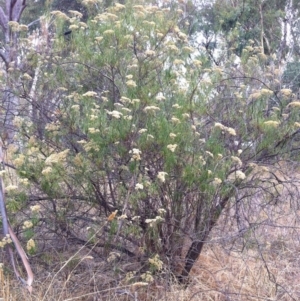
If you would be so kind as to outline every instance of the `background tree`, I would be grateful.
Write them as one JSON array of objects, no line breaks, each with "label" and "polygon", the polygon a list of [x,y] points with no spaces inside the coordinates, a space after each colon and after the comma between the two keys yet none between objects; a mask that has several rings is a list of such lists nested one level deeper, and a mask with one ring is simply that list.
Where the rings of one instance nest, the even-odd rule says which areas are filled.
[{"label": "background tree", "polygon": [[256,46],[260,46],[265,54],[276,53],[279,60],[289,58],[292,51],[296,50],[294,44],[289,37],[293,36],[293,40],[297,39],[296,35],[292,33],[297,27],[298,13],[297,9],[299,5],[298,1],[254,1],[250,0],[242,1],[224,1],[222,0],[202,5],[196,6],[192,6],[188,11],[187,17],[190,21],[190,33],[197,33],[201,32],[203,36],[201,40],[202,44],[210,51],[216,49],[220,49],[220,41],[217,37],[222,33],[227,51],[241,55],[243,49],[252,42]]},{"label": "background tree", "polygon": [[0,56],[5,66],[5,74],[3,74],[6,78],[6,87],[4,91],[3,112],[2,111],[3,119],[3,124],[2,141],[6,141],[10,144],[13,140],[13,119],[17,112],[17,108],[19,103],[17,97],[15,97],[12,87],[14,79],[9,76],[9,72],[20,67],[17,58],[20,52],[18,47],[17,40],[20,31],[28,29],[26,27],[19,27],[19,20],[26,5],[26,1],[5,1],[5,11],[0,7],[0,24],[4,38],[4,43],[0,53]]}]

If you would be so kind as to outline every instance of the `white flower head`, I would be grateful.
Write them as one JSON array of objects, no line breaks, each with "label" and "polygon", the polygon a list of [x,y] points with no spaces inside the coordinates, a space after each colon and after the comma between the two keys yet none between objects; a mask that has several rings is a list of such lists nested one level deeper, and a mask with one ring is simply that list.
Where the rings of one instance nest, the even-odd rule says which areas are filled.
[{"label": "white flower head", "polygon": [[14,191],[12,190],[17,190],[18,188],[18,186],[14,185],[9,185],[7,186],[6,186],[5,190],[7,191],[5,192]]},{"label": "white flower head", "polygon": [[1,177],[6,174],[7,174],[7,171],[5,170],[0,170],[0,177]]},{"label": "white flower head", "polygon": [[126,84],[128,87],[136,87],[137,86],[136,82],[131,79],[127,81]]},{"label": "white flower head", "polygon": [[73,24],[69,26],[70,31],[71,30],[75,30],[79,28],[79,26],[75,24]]},{"label": "white flower head", "polygon": [[133,149],[128,152],[132,155],[131,156],[133,161],[139,161],[141,160],[141,156],[142,152],[138,149],[137,148],[133,148]]},{"label": "white flower head", "polygon": [[113,111],[109,112],[111,111],[107,111],[107,114],[112,116],[113,118],[120,119],[121,118],[123,114],[121,112],[114,110]]},{"label": "white flower head", "polygon": [[236,136],[236,132],[235,129],[229,127],[225,127],[225,131],[232,136]]},{"label": "white flower head", "polygon": [[151,265],[156,266],[154,267],[158,270],[161,270],[163,267],[163,263],[160,259],[158,254],[156,254],[153,258],[149,258],[148,260]]},{"label": "white flower head", "polygon": [[47,175],[51,173],[52,171],[52,167],[49,166],[47,167],[42,170],[42,174],[45,175]]},{"label": "white flower head", "polygon": [[175,104],[171,106],[176,109],[178,109],[182,107],[178,104]]},{"label": "white flower head", "polygon": [[142,280],[147,281],[145,282],[150,283],[154,281],[154,280],[153,276],[152,276],[150,271],[146,271],[148,272],[142,274],[141,276]]},{"label": "white flower head", "polygon": [[34,212],[39,212],[41,208],[40,205],[34,205],[30,207],[31,211]]},{"label": "white flower head", "polygon": [[55,163],[61,163],[65,161],[69,152],[69,149],[67,149],[61,152],[52,154],[48,157],[46,158],[45,163],[47,165],[51,165]]},{"label": "white flower head", "polygon": [[231,158],[234,164],[238,166],[238,167],[242,167],[243,164],[240,158],[236,156],[231,156]]},{"label": "white flower head", "polygon": [[138,182],[135,186],[135,190],[143,190],[144,187],[143,184],[139,183]]},{"label": "white flower head", "polygon": [[246,177],[246,176],[241,170],[237,170],[235,174],[236,179],[244,180]]},{"label": "white flower head", "polygon": [[124,103],[131,103],[132,102],[131,99],[128,98],[124,96],[123,95],[120,99],[121,102]]},{"label": "white flower head", "polygon": [[137,132],[140,134],[147,132],[147,129],[141,129]]},{"label": "white flower head", "polygon": [[155,106],[147,106],[142,110],[145,112],[153,112],[158,111],[161,109],[159,107]]},{"label": "white flower head", "polygon": [[85,93],[81,96],[88,97],[93,97],[97,96],[97,93],[93,91],[89,91]]},{"label": "white flower head", "polygon": [[13,125],[18,128],[20,128],[22,125],[24,121],[23,118],[19,117],[20,116],[15,116],[13,121]]},{"label": "white flower head", "polygon": [[178,145],[176,144],[169,144],[168,146],[167,144],[167,148],[172,152],[175,152],[175,148],[176,149]]},{"label": "white flower head", "polygon": [[162,182],[164,183],[165,181],[165,176],[169,174],[168,173],[161,171],[162,172],[158,172],[157,178]]},{"label": "white flower head", "polygon": [[289,102],[288,107],[300,107],[300,101],[294,101],[290,103]]},{"label": "white flower head", "polygon": [[290,89],[281,89],[280,91],[282,95],[288,97],[292,95],[292,90]]},{"label": "white flower head", "polygon": [[159,208],[158,211],[158,212],[160,215],[164,215],[166,212],[167,211],[163,208]]},{"label": "white flower head", "polygon": [[207,151],[204,152],[210,157],[213,158],[214,156],[211,152]]},{"label": "white flower head", "polygon": [[264,124],[271,127],[275,127],[275,128],[279,126],[280,122],[279,121],[269,120],[270,121],[265,121]]},{"label": "white flower head", "polygon": [[222,182],[223,181],[219,178],[214,178],[214,181],[213,179],[212,183],[214,186],[219,186]]},{"label": "white flower head", "polygon": [[161,92],[159,93],[158,93],[157,97],[156,95],[156,100],[161,101],[166,99]]},{"label": "white flower head", "polygon": [[35,249],[35,243],[33,239],[30,239],[27,243],[26,247],[27,251],[30,251]]},{"label": "white flower head", "polygon": [[97,42],[101,42],[103,39],[103,37],[99,36],[100,37],[95,37],[95,41]]},{"label": "white flower head", "polygon": [[151,50],[146,50],[145,53],[147,56],[154,56],[155,55],[155,51]]},{"label": "white flower head", "polygon": [[71,109],[72,109],[77,112],[79,112],[80,108],[81,107],[77,104],[73,105],[72,104]]},{"label": "white flower head", "polygon": [[98,129],[93,128],[89,128],[88,131],[88,132],[92,134],[100,132],[100,130]]},{"label": "white flower head", "polygon": [[126,214],[122,214],[122,215],[118,217],[118,220],[124,220],[128,218]]},{"label": "white flower head", "polygon": [[74,10],[69,10],[69,12],[70,14],[76,16],[74,17],[82,18],[83,14],[78,11]]},{"label": "white flower head", "polygon": [[107,36],[109,35],[113,35],[115,33],[114,30],[110,29],[107,30],[102,33]]},{"label": "white flower head", "polygon": [[120,258],[121,254],[120,256],[120,253],[114,252],[110,252],[108,257],[107,260],[109,263],[114,261],[119,258]]},{"label": "white flower head", "polygon": [[181,122],[180,121],[178,118],[174,117],[173,118],[172,116],[171,121],[176,124]]},{"label": "white flower head", "polygon": [[226,129],[224,128],[226,127],[222,124],[217,122],[214,124],[214,127],[218,128],[222,130]]},{"label": "white flower head", "polygon": [[23,226],[22,228],[25,229],[29,229],[33,227],[33,223],[30,221],[24,221]]}]

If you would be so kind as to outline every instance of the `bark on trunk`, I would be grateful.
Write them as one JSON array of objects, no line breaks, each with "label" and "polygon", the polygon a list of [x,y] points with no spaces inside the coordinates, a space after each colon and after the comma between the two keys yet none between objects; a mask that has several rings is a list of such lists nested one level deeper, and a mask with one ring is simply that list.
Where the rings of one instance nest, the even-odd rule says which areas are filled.
[{"label": "bark on trunk", "polygon": [[179,281],[179,283],[184,284],[186,287],[188,284],[188,277],[191,270],[196,261],[201,253],[203,247],[205,242],[203,241],[194,241],[188,251],[187,256],[186,254],[185,264],[184,268],[181,274],[178,279]]},{"label": "bark on trunk", "polygon": [[198,229],[194,229],[199,233],[202,233],[200,239],[193,241],[189,249],[185,258],[185,265],[182,271],[180,276],[178,278],[179,283],[184,285],[185,289],[188,285],[189,275],[192,268],[199,257],[202,251],[204,245],[208,238],[211,231],[215,225],[219,218],[223,210],[231,197],[231,193],[229,193],[228,196],[224,197],[218,205],[211,209],[211,211],[207,218],[200,224]]}]

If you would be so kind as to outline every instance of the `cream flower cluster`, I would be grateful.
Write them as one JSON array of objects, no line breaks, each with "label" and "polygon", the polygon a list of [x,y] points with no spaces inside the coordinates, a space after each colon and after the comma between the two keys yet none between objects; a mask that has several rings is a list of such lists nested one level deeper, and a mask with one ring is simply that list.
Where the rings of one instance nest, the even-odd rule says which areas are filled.
[{"label": "cream flower cluster", "polygon": [[224,131],[233,136],[236,136],[236,132],[235,129],[228,127],[227,127],[220,123],[215,123],[214,127],[215,125],[215,127],[220,129]]},{"label": "cream flower cluster", "polygon": [[12,242],[12,241],[9,234],[7,234],[0,242],[0,248],[2,248],[7,244],[13,243]]},{"label": "cream flower cluster", "polygon": [[33,227],[33,223],[30,221],[25,221],[23,224],[22,228],[25,229],[29,229]]},{"label": "cream flower cluster", "polygon": [[46,158],[45,163],[47,165],[51,165],[57,163],[61,163],[65,161],[67,156],[69,152],[69,149],[67,149],[61,152],[52,154],[48,157]]},{"label": "cream flower cluster", "polygon": [[27,251],[31,251],[35,249],[36,246],[34,240],[32,239],[30,239],[27,243],[26,247]]},{"label": "cream flower cluster", "polygon": [[138,149],[137,148],[133,148],[133,149],[129,151],[129,155],[130,153],[132,158],[130,159],[133,161],[139,161],[141,160],[141,156],[142,152]]},{"label": "cream flower cluster", "polygon": [[161,270],[163,267],[163,263],[160,259],[158,254],[156,254],[153,258],[149,258],[148,260],[151,265],[156,266],[154,267],[158,270]]},{"label": "cream flower cluster", "polygon": [[162,172],[158,172],[157,178],[163,183],[165,182],[165,176],[169,174],[168,173],[161,171]]}]

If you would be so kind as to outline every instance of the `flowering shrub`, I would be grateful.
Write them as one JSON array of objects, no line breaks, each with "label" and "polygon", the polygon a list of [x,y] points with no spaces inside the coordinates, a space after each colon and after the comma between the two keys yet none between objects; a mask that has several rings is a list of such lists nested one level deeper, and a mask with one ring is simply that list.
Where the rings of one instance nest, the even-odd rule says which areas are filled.
[{"label": "flowering shrub", "polygon": [[[67,26],[72,29],[72,37],[68,42],[59,34],[55,37],[51,54],[37,55],[40,70],[47,70],[37,80],[37,98],[46,109],[39,111],[40,119],[25,112],[16,118],[15,123],[19,129],[18,138],[22,146],[15,154],[14,163],[21,177],[28,180],[32,186],[49,201],[31,211],[43,212],[48,216],[49,226],[55,234],[63,233],[70,239],[78,238],[88,240],[88,235],[83,229],[96,231],[109,222],[100,238],[109,246],[121,244],[123,248],[119,251],[130,254],[142,249],[152,266],[159,271],[166,262],[166,255],[171,257],[181,253],[184,236],[188,233],[193,242],[187,256],[185,269],[181,276],[187,276],[223,209],[235,200],[236,192],[247,188],[251,180],[255,186],[256,179],[248,177],[252,170],[251,164],[264,165],[275,157],[283,159],[291,132],[296,131],[298,116],[292,112],[298,108],[298,102],[291,102],[292,94],[283,88],[277,96],[273,92],[278,74],[265,79],[264,74],[266,68],[272,69],[275,64],[271,57],[267,65],[258,58],[259,51],[250,56],[246,52],[242,61],[236,69],[230,68],[235,57],[231,57],[221,66],[214,66],[203,49],[194,49],[179,22],[183,12],[177,8],[169,10],[151,5],[137,5],[135,0],[124,5],[116,4],[103,13],[94,14],[86,23],[81,22],[79,14],[68,16],[59,12],[53,13],[58,34]],[[36,248],[35,241],[29,240],[27,247],[32,253]],[[28,221],[23,227],[32,228]],[[85,1],[88,6],[94,1]]]}]

